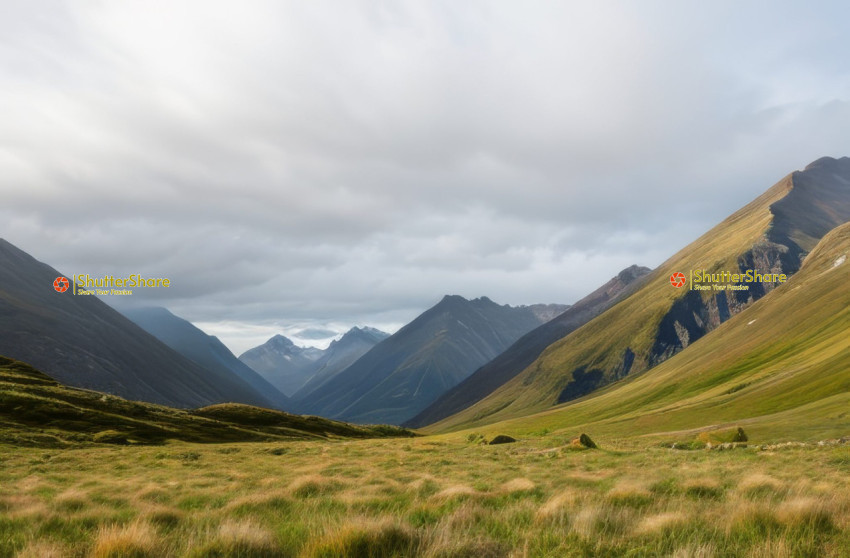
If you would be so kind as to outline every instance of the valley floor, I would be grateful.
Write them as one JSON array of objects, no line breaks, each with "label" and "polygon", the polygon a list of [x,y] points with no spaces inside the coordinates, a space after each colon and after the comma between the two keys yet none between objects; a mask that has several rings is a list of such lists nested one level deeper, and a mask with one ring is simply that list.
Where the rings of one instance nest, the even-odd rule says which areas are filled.
[{"label": "valley floor", "polygon": [[235,556],[248,557],[415,556],[444,557],[552,556],[798,557],[847,556],[850,551],[850,446],[680,451],[660,447],[638,448],[601,440],[602,450],[575,451],[564,447],[569,440],[547,435],[510,445],[489,446],[456,436],[409,439],[212,445],[179,443],[153,447],[90,447],[66,450],[0,447],[0,557],[119,556]]}]

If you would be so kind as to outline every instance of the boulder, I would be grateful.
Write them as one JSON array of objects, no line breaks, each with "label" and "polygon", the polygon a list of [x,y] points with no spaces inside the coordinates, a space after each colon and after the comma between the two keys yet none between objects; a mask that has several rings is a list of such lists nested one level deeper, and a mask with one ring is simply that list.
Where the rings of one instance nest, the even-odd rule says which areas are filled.
[{"label": "boulder", "polygon": [[580,436],[571,440],[571,445],[577,448],[596,449],[599,447],[597,445],[587,434],[583,433]]}]

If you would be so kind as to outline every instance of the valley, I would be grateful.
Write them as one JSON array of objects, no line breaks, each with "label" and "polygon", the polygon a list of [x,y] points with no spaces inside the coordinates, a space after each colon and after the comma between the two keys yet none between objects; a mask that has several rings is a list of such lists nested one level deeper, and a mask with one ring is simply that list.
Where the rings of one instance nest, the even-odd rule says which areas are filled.
[{"label": "valley", "polygon": [[[164,308],[139,308],[120,315],[95,298],[46,298],[20,275],[47,281],[58,273],[7,243],[0,246],[4,261],[0,342],[7,352],[40,361],[49,371],[22,360],[0,356],[0,558],[57,557],[455,557],[576,556],[770,557],[841,556],[850,545],[850,337],[850,222],[846,222],[850,159],[822,159],[790,175],[656,269],[630,266],[573,305],[509,306],[450,294],[392,335],[356,326],[324,350],[299,347],[280,334],[237,358],[220,341]],[[54,348],[70,324],[128,345],[128,370],[118,364],[125,353],[74,335],[66,352]],[[171,369],[196,380],[190,392],[161,380]],[[98,375],[120,382],[121,390],[90,383]],[[139,361],[146,350],[160,359],[150,369]],[[94,353],[101,367],[81,367]],[[695,270],[687,287],[683,270]]]}]

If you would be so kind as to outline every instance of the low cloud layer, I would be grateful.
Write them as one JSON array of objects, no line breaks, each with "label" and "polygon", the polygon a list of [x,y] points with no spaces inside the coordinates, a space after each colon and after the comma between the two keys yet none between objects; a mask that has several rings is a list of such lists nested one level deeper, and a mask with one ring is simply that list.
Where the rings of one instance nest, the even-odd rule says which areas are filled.
[{"label": "low cloud layer", "polygon": [[305,344],[357,324],[395,329],[448,293],[490,297],[502,303],[572,302],[631,263],[654,266],[790,172],[823,155],[846,156],[850,120],[850,60],[845,56],[850,14],[842,3],[823,3],[815,11],[798,3],[773,3],[767,8],[730,2],[612,2],[587,4],[538,2],[253,2],[249,4],[202,2],[41,3],[11,2],[0,19],[0,214],[3,237],[66,273],[168,276],[173,288],[136,292],[134,303],[163,305],[217,334],[238,353],[276,332],[306,332]]}]

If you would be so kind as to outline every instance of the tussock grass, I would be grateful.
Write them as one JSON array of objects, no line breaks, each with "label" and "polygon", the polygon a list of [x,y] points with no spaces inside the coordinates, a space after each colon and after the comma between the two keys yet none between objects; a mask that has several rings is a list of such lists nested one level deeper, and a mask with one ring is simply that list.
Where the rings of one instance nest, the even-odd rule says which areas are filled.
[{"label": "tussock grass", "polygon": [[294,497],[303,498],[307,498],[321,495],[336,491],[343,485],[335,479],[330,478],[319,475],[308,475],[297,478],[289,485],[288,489]]},{"label": "tussock grass", "polygon": [[277,544],[271,531],[254,522],[248,520],[238,521],[228,521],[220,525],[216,534],[211,541],[201,545],[191,552],[190,556],[198,558],[280,558],[286,555]]},{"label": "tussock grass", "polygon": [[393,522],[381,522],[377,523],[359,522],[344,525],[311,544],[302,553],[303,558],[336,558],[340,557],[357,558],[402,558],[408,556],[413,556],[419,553],[419,542],[417,534],[410,529]]},{"label": "tussock grass", "polygon": [[114,525],[101,527],[97,533],[92,552],[90,558],[158,558],[162,553],[160,546],[161,542],[158,537],[155,530],[146,522],[134,522],[126,526]]},{"label": "tussock grass", "polygon": [[537,510],[536,517],[539,521],[547,521],[557,520],[564,524],[567,517],[568,513],[573,507],[577,498],[574,491],[569,489],[556,494],[550,498]]},{"label": "tussock grass", "polygon": [[458,500],[468,499],[468,498],[480,496],[480,493],[471,486],[459,484],[447,487],[434,494],[432,499],[437,501]]},{"label": "tussock grass", "polygon": [[37,541],[28,545],[15,556],[17,558],[66,558],[70,555],[65,548],[60,545],[46,541]]},{"label": "tussock grass", "polygon": [[738,484],[738,490],[747,497],[754,498],[769,496],[780,494],[786,491],[786,486],[779,480],[769,475],[758,472],[745,476]]},{"label": "tussock grass", "polygon": [[641,483],[631,480],[625,480],[609,491],[606,495],[605,500],[610,504],[617,506],[623,506],[635,508],[640,508],[645,507],[651,504],[653,500],[652,494]]},{"label": "tussock grass", "polygon": [[501,491],[506,493],[529,492],[535,490],[536,486],[534,482],[526,478],[515,478],[503,484],[500,488]]},{"label": "tussock grass", "polygon": [[[494,447],[468,443],[463,435],[437,439],[295,442],[280,457],[266,451],[281,444],[243,444],[238,452],[221,453],[221,447],[175,443],[160,447],[84,447],[54,452],[49,459],[39,448],[3,447],[0,479],[0,558],[52,554],[69,557],[112,556],[221,557],[408,556],[588,557],[619,556],[841,556],[841,549],[850,547],[850,480],[837,457],[843,448],[791,448],[773,452],[755,450],[677,452],[655,446],[614,451],[546,452],[554,442],[546,437],[528,439],[521,445]],[[196,453],[198,459],[159,458]],[[608,439],[602,448],[616,446]]]},{"label": "tussock grass", "polygon": [[688,521],[689,517],[687,512],[681,511],[669,511],[643,517],[639,522],[635,530],[636,534],[640,535],[653,534],[665,531],[671,531],[680,526],[684,525]]}]

